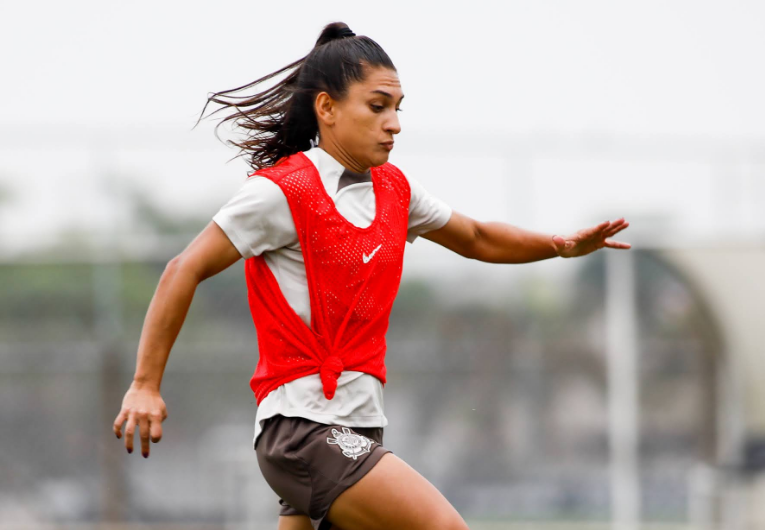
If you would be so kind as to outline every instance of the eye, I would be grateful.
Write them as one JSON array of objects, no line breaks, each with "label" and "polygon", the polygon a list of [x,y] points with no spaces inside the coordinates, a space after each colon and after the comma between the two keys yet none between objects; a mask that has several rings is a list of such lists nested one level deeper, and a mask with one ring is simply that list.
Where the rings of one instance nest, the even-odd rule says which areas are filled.
[{"label": "eye", "polygon": [[[384,106],[371,104],[371,108],[375,111],[373,112],[381,112],[384,108]],[[400,112],[404,110],[401,108],[396,108],[396,112]]]}]

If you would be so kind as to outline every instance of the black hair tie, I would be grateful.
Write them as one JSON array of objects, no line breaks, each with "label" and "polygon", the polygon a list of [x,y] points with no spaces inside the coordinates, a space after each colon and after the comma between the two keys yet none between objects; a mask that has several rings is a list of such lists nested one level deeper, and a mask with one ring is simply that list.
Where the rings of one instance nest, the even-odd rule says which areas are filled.
[{"label": "black hair tie", "polygon": [[338,38],[351,37],[356,36],[356,35],[351,29],[346,27],[347,28],[343,28],[338,31]]}]

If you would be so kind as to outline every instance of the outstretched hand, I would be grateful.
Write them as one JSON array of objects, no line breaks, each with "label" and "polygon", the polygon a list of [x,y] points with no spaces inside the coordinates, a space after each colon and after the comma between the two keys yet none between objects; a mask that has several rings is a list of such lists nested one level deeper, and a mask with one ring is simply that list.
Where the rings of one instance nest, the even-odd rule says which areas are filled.
[{"label": "outstretched hand", "polygon": [[629,223],[624,220],[624,217],[613,222],[607,221],[594,227],[579,230],[575,234],[567,236],[553,235],[552,240],[557,253],[561,257],[567,258],[572,257],[577,257],[586,255],[604,247],[620,249],[627,249],[631,248],[631,244],[607,239],[611,237],[622,230],[628,227]]}]

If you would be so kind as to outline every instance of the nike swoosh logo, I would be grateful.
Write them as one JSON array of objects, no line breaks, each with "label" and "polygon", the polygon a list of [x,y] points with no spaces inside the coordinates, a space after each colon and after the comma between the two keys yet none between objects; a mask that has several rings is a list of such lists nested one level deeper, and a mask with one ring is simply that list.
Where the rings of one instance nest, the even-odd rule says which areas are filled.
[{"label": "nike swoosh logo", "polygon": [[377,248],[374,249],[369,256],[363,253],[363,261],[364,263],[368,263],[377,251],[381,247],[381,243]]}]

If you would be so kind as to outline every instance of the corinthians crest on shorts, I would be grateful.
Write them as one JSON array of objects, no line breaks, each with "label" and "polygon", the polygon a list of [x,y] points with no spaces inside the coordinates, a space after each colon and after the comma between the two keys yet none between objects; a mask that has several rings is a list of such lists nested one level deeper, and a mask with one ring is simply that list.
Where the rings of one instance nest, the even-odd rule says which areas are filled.
[{"label": "corinthians crest on shorts", "polygon": [[352,432],[346,427],[342,427],[342,433],[333,428],[332,431],[334,438],[326,438],[329,445],[339,445],[342,451],[345,456],[356,460],[358,456],[371,451],[371,446],[375,441],[366,437]]}]

